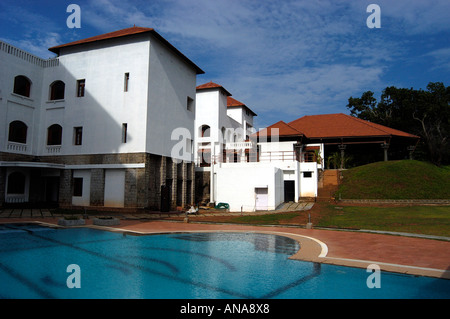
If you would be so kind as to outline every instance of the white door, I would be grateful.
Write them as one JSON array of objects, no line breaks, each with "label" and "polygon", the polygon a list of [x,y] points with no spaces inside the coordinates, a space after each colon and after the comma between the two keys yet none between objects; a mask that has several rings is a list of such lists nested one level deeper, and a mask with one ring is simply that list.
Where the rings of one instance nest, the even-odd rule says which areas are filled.
[{"label": "white door", "polygon": [[265,188],[255,188],[256,200],[256,210],[267,210],[268,208],[268,189],[267,187]]},{"label": "white door", "polygon": [[125,170],[117,170],[113,169],[111,170],[105,170],[105,178],[104,201],[104,207],[124,207],[125,180]]}]

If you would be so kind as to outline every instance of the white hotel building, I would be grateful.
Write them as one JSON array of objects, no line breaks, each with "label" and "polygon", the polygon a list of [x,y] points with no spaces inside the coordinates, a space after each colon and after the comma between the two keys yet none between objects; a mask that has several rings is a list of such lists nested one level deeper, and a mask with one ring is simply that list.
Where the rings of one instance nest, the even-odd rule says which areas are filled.
[{"label": "white hotel building", "polygon": [[171,136],[175,128],[184,128],[194,138],[196,76],[204,72],[154,30],[147,28],[134,27],[50,48],[58,56],[52,59],[44,60],[6,43],[0,41],[0,206],[21,203],[39,204],[52,202],[60,206],[95,206],[156,209],[167,210],[193,203],[195,186],[192,139],[185,140],[187,152],[171,153],[180,140]]}]

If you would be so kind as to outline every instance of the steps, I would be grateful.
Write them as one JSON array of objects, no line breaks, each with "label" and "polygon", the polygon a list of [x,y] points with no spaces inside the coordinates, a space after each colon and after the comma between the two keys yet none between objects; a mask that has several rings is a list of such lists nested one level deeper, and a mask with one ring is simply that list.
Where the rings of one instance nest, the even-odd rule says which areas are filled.
[{"label": "steps", "polygon": [[337,190],[339,185],[340,177],[340,170],[334,169],[329,169],[324,171],[319,175],[318,188],[318,192],[317,201],[327,201],[334,200],[334,194]]}]

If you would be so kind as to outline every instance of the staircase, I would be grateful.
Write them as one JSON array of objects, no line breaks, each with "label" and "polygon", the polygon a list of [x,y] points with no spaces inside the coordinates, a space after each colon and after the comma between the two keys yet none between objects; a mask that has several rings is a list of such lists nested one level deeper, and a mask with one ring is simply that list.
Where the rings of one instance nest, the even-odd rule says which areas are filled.
[{"label": "staircase", "polygon": [[317,201],[329,201],[334,200],[334,193],[337,191],[340,179],[340,170],[334,169],[329,169],[321,172],[319,176],[318,187],[318,194]]}]

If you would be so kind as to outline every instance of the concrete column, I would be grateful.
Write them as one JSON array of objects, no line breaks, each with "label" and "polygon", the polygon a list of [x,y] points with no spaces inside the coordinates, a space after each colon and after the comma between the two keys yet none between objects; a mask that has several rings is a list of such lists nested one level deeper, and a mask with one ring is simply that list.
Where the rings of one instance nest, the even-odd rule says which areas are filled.
[{"label": "concrete column", "polygon": [[389,145],[388,143],[385,143],[381,144],[381,146],[382,150],[383,148],[384,154],[384,161],[388,161],[388,151]]}]

